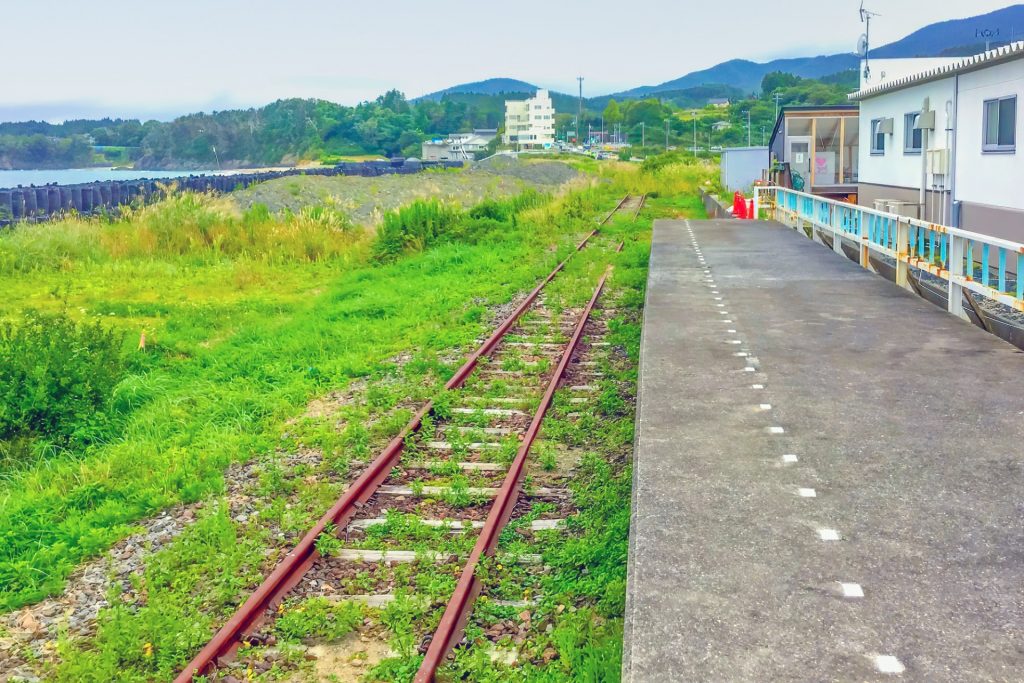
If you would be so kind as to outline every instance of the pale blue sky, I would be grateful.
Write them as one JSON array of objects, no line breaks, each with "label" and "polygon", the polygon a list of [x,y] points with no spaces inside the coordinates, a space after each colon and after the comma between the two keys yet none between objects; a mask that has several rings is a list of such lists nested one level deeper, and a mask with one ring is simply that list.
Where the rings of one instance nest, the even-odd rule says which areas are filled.
[{"label": "pale blue sky", "polygon": [[[585,75],[585,95],[603,94],[639,85],[660,83],[731,58],[763,59],[851,51],[862,28],[857,18],[858,0],[733,0],[727,3],[686,0],[519,0],[499,3],[480,0],[168,0],[0,0],[0,42],[5,84],[0,96],[0,120],[110,115],[166,118],[191,111],[256,106],[284,97],[317,97],[348,104],[371,98],[394,86],[412,97],[458,83],[500,76],[511,77],[566,91],[575,91],[575,75]],[[1004,0],[951,1],[870,0],[868,5],[883,15],[874,24],[876,45],[895,40],[931,22],[987,12],[1011,4]]]}]

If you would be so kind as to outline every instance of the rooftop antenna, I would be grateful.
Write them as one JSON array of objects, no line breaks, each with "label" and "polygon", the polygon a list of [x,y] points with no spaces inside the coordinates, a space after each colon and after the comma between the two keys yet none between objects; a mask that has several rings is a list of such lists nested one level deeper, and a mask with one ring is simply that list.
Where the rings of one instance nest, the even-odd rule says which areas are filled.
[{"label": "rooftop antenna", "polygon": [[864,0],[862,0],[859,11],[861,22],[866,25],[866,30],[858,42],[858,47],[857,54],[864,59],[864,65],[863,76],[866,82],[870,77],[870,68],[869,64],[870,46],[870,25],[872,17],[882,16],[864,8]]}]

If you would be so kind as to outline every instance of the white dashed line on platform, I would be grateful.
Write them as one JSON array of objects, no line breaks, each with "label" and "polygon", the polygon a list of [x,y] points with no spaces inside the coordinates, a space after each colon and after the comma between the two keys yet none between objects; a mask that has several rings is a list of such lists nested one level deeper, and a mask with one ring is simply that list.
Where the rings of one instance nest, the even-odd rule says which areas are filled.
[{"label": "white dashed line on platform", "polygon": [[800,497],[807,498],[816,498],[816,490],[812,488],[798,488],[797,493]]},{"label": "white dashed line on platform", "polygon": [[837,541],[841,540],[840,535],[838,531],[834,529],[824,528],[818,530],[819,538],[823,541]]},{"label": "white dashed line on platform", "polygon": [[874,663],[877,670],[882,673],[891,674],[901,674],[905,671],[905,667],[895,656],[887,655],[879,655],[874,657]]},{"label": "white dashed line on platform", "polygon": [[841,591],[844,598],[863,598],[864,594],[861,584],[840,582]]}]

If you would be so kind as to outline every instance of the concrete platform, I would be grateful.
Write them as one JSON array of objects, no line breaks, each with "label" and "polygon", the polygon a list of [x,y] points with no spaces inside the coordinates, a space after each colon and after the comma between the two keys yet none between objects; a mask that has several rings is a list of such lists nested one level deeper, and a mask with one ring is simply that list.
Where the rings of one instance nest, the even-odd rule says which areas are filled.
[{"label": "concrete platform", "polygon": [[642,345],[624,662],[625,681],[1024,681],[1024,354],[997,338],[936,308],[779,224],[718,220],[656,222]]}]

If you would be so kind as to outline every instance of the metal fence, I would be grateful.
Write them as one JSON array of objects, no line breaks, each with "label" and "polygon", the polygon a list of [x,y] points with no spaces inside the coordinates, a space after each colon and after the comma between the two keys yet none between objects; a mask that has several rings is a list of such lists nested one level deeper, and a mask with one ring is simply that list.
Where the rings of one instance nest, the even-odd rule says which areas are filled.
[{"label": "metal fence", "polygon": [[791,227],[818,230],[828,236],[836,252],[843,253],[843,244],[857,248],[862,267],[871,268],[871,255],[886,257],[894,262],[896,284],[912,289],[909,281],[910,269],[917,268],[945,281],[948,288],[948,311],[960,317],[968,319],[963,303],[965,290],[997,301],[1018,311],[1024,310],[1024,244],[916,219],[878,211],[793,190],[771,186],[755,188],[755,216],[764,210],[774,219]]}]

